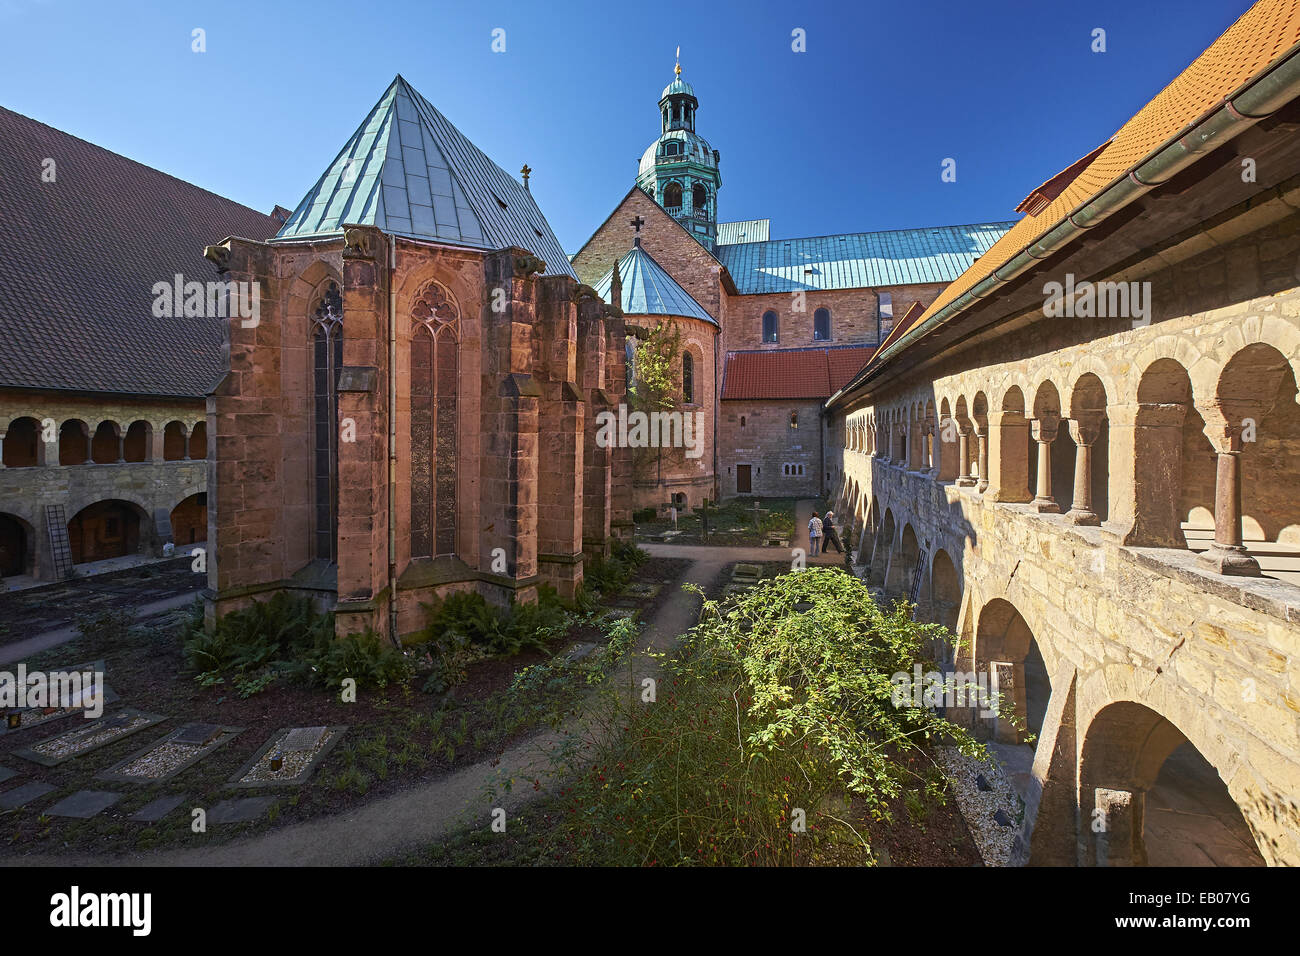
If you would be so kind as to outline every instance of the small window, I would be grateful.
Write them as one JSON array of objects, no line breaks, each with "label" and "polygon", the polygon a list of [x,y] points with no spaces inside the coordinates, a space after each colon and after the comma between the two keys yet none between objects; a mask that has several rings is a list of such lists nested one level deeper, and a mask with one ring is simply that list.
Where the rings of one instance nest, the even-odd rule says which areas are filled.
[{"label": "small window", "polygon": [[774,343],[778,342],[778,317],[775,311],[770,311],[765,312],[762,318],[762,340],[766,343]]},{"label": "small window", "polygon": [[690,404],[694,403],[693,358],[690,353],[683,353],[683,399],[685,403]]},{"label": "small window", "polygon": [[794,429],[798,429],[798,415],[797,411],[792,411],[790,414],[790,428]]},{"label": "small window", "polygon": [[830,313],[828,309],[824,308],[818,308],[814,314],[814,321],[813,336],[814,340],[830,340]]},{"label": "small window", "polygon": [[893,316],[892,295],[887,292],[881,292],[878,296],[878,312],[881,320],[892,320]]},{"label": "small window", "polygon": [[676,156],[680,154],[680,144],[676,142],[669,142],[665,147],[664,152],[666,156]]},{"label": "small window", "polygon": [[740,427],[745,429],[746,425],[746,416],[740,416]]}]

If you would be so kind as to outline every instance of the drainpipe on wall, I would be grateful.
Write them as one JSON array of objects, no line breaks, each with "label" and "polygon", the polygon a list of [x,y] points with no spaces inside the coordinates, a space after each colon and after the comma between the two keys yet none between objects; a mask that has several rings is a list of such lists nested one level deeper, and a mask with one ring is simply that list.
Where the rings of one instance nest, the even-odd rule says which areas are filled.
[{"label": "drainpipe on wall", "polygon": [[396,502],[397,453],[396,444],[397,434],[395,413],[397,388],[396,377],[396,301],[395,278],[395,235],[389,235],[388,283],[389,287],[388,329],[388,409],[388,553],[389,628],[390,640],[400,648],[397,619]]}]

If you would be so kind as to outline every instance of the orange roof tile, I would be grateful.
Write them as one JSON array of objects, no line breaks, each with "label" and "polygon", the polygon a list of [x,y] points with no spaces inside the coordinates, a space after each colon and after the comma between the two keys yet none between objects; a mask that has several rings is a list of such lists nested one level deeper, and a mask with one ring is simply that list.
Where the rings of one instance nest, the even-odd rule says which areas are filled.
[{"label": "orange roof tile", "polygon": [[843,346],[837,347],[728,352],[725,360],[722,400],[822,399],[828,397],[850,380],[867,362],[875,351],[872,346]]},{"label": "orange roof tile", "polygon": [[1099,153],[1038,216],[1026,216],[940,294],[921,318],[929,318],[994,272],[1062,222],[1068,214],[1109,187],[1156,150],[1176,136],[1300,42],[1300,0],[1260,0],[1121,128]]}]

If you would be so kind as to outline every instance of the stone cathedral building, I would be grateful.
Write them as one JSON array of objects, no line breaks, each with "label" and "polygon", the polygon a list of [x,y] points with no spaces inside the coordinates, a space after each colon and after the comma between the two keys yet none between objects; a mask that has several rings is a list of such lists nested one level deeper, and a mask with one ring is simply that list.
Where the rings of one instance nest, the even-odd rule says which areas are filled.
[{"label": "stone cathedral building", "polygon": [[210,471],[210,613],[213,617],[279,590],[311,595],[335,611],[338,630],[406,634],[423,626],[422,603],[450,590],[477,590],[497,602],[532,599],[541,583],[572,596],[587,556],[606,554],[614,538],[630,531],[623,450],[597,446],[591,420],[623,396],[623,318],[580,284],[529,191],[470,143],[439,111],[398,76],[278,233],[266,243],[232,237],[207,252],[227,280],[258,283],[262,316],[255,328],[230,322],[229,373],[208,399],[208,426],[216,448]]},{"label": "stone cathedral building", "polygon": [[701,416],[710,425],[702,457],[664,449],[633,470],[632,495],[636,508],[674,503],[690,507],[739,495],[779,496],[818,495],[828,484],[830,450],[821,419],[824,400],[849,381],[912,305],[925,306],[1011,227],[1011,222],[844,234],[795,239],[771,239],[770,220],[720,222],[721,156],[697,130],[700,101],[679,67],[658,101],[660,134],[644,151],[634,185],[571,261],[578,278],[609,298],[618,262],[622,308],[633,344],[660,323],[672,324],[681,335],[680,353],[673,357],[680,410]]}]

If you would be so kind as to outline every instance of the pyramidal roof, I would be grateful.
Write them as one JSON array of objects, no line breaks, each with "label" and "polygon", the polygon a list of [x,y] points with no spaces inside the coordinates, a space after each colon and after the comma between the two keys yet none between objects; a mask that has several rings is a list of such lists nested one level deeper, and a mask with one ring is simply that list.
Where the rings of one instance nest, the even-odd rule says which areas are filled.
[{"label": "pyramidal roof", "polygon": [[[622,286],[621,308],[626,315],[669,315],[696,318],[717,325],[717,321],[659,265],[641,246],[638,241],[618,262]],[[612,286],[613,268],[592,287],[608,303]]]},{"label": "pyramidal roof", "polygon": [[274,239],[283,240],[339,235],[344,224],[371,225],[391,234],[489,250],[517,246],[545,260],[548,273],[575,276],[564,252],[530,193],[482,152],[421,95],[398,75],[310,192],[301,201]]}]

